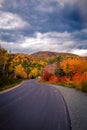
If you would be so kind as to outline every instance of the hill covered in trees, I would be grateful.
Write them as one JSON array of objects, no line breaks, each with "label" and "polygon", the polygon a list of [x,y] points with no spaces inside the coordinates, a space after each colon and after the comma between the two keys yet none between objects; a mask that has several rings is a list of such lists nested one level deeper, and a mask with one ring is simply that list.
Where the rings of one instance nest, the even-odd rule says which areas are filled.
[{"label": "hill covered in trees", "polygon": [[47,81],[51,83],[61,83],[62,85],[74,87],[83,91],[87,92],[87,57],[80,57],[80,56],[68,53],[60,53],[45,51],[47,52],[39,52],[29,55],[31,54],[21,54],[23,53],[12,54],[6,50],[0,47],[0,88],[2,89],[4,86],[12,84],[22,79],[28,79],[37,78],[38,76],[42,77],[41,80],[43,81]]},{"label": "hill covered in trees", "polygon": [[40,60],[46,60],[53,59],[53,58],[61,56],[62,57],[79,57],[79,56],[74,54],[68,53],[64,53],[60,52],[62,53],[55,52],[45,51],[41,51],[39,52],[33,53],[32,56],[33,56]]},{"label": "hill covered in trees", "polygon": [[35,78],[42,74],[42,70],[43,68],[46,64],[46,62],[44,62],[40,60],[39,60],[31,55],[27,54],[19,54],[21,53],[16,54],[12,54],[10,53],[6,50],[2,48],[0,48],[0,87],[4,87],[2,86],[11,84],[12,80],[21,79],[28,79]]}]

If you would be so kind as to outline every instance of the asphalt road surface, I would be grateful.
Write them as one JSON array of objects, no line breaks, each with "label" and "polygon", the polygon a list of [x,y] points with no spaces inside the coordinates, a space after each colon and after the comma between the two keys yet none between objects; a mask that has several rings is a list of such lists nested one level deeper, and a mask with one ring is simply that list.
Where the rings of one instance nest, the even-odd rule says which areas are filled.
[{"label": "asphalt road surface", "polygon": [[16,88],[10,91],[0,94],[0,130],[71,130],[71,128],[69,116],[67,107],[62,95],[61,94],[59,90],[54,87],[50,85],[42,84],[39,83],[35,80],[28,80],[23,83],[23,84]]}]

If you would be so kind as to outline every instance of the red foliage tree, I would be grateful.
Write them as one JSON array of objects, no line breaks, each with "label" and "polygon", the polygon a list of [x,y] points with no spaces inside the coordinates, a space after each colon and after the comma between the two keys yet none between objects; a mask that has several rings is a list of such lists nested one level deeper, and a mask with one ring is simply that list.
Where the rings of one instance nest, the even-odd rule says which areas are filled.
[{"label": "red foliage tree", "polygon": [[55,83],[60,82],[61,82],[61,79],[58,77],[54,75],[53,74],[50,78],[49,82],[57,82]]},{"label": "red foliage tree", "polygon": [[62,77],[61,80],[61,82],[68,82],[69,80],[70,79],[66,77]]},{"label": "red foliage tree", "polygon": [[45,70],[44,75],[43,77],[45,81],[49,81],[51,76],[52,75],[48,72],[46,71]]}]

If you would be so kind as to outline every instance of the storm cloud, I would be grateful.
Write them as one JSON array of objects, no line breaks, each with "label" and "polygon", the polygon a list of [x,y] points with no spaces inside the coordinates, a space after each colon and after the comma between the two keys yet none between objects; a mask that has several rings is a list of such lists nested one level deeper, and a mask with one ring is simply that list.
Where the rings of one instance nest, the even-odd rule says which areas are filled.
[{"label": "storm cloud", "polygon": [[65,52],[69,52],[81,55],[83,55],[87,56],[87,15],[86,17],[87,11],[87,7],[86,9],[87,1],[85,0],[81,1],[77,0],[69,1],[71,0],[46,0],[40,1],[42,0],[26,0],[26,2],[23,0],[0,0],[0,44],[5,48],[12,51],[14,53],[20,52],[23,53],[32,53],[38,51],[50,51]]}]

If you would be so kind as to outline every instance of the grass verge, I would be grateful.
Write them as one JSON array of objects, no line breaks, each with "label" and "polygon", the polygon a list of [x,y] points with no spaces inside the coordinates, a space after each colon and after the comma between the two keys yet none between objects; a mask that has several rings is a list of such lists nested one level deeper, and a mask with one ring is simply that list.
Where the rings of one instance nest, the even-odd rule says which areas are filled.
[{"label": "grass verge", "polygon": [[87,82],[82,83],[81,86],[79,86],[75,83],[71,81],[67,82],[61,82],[59,83],[55,82],[43,81],[39,81],[42,83],[47,84],[58,85],[69,88],[76,88],[74,89],[79,90],[83,92],[87,93]]},{"label": "grass verge", "polygon": [[8,89],[14,87],[22,82],[24,80],[19,79],[21,80],[16,79],[18,80],[13,80],[15,81],[11,82],[11,84],[8,84],[7,86],[7,84],[3,86],[0,86],[0,91],[3,91]]}]

